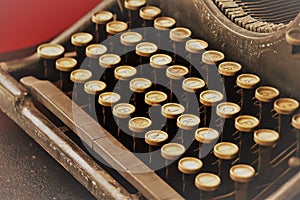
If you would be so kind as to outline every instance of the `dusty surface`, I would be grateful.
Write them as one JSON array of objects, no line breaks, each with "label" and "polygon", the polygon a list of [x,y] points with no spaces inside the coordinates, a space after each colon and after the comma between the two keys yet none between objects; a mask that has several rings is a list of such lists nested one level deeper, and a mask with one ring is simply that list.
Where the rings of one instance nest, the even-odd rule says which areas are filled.
[{"label": "dusty surface", "polygon": [[20,199],[25,200],[50,199],[54,200],[59,199],[73,199],[90,200],[95,198],[84,188],[66,171],[34,141],[7,117],[7,116],[0,112],[0,200]]}]

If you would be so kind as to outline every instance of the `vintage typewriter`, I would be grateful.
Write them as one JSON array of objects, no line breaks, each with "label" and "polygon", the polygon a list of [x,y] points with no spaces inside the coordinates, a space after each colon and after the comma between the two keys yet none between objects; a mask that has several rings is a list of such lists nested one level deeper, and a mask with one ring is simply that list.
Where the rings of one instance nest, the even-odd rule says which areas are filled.
[{"label": "vintage typewriter", "polygon": [[259,0],[255,1],[241,0],[139,0],[105,0],[75,24],[52,41],[39,46],[36,53],[28,58],[1,63],[0,76],[0,108],[33,138],[94,195],[99,199],[299,199],[300,179],[299,167],[300,145],[299,85],[300,61],[300,2],[296,0]]}]

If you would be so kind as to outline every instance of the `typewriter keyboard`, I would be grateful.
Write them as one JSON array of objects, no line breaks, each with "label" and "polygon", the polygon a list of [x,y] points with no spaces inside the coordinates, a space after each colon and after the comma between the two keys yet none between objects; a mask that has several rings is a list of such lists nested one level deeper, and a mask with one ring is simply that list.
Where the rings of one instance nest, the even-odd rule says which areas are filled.
[{"label": "typewriter keyboard", "polygon": [[203,36],[193,35],[193,31],[181,24],[177,26],[176,19],[164,15],[163,9],[149,4],[144,0],[125,0],[122,6],[100,11],[91,16],[91,25],[86,30],[73,34],[69,41],[64,44],[43,44],[38,47],[37,52],[41,60],[37,75],[38,79],[45,79],[50,81],[74,102],[92,118],[184,198],[189,199],[264,199],[264,192],[271,189],[283,177],[289,177],[299,169],[300,141],[300,127],[299,104],[297,100],[287,97],[270,83],[266,83],[258,76],[248,71],[238,61],[233,61],[226,57],[226,53],[215,49],[210,49],[209,41],[204,41]]}]

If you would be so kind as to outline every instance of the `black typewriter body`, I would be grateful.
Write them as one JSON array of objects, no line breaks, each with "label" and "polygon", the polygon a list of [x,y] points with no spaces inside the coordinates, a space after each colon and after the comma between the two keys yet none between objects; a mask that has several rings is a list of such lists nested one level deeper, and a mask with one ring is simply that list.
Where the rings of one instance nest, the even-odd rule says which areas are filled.
[{"label": "black typewriter body", "polygon": [[[44,68],[45,61],[36,54],[24,59],[0,63],[0,108],[45,149],[54,158],[98,199],[298,199],[300,194],[299,151],[299,129],[294,127],[299,125],[299,118],[292,117],[299,112],[298,106],[290,113],[281,113],[271,105],[269,114],[273,117],[270,129],[279,132],[279,140],[272,145],[270,157],[263,153],[266,149],[253,141],[253,132],[265,128],[258,125],[250,130],[240,130],[231,123],[231,128],[235,128],[234,138],[222,141],[221,135],[214,142],[206,157],[200,157],[204,166],[191,176],[178,170],[178,161],[186,157],[197,157],[192,146],[199,146],[194,137],[189,137],[190,142],[186,147],[185,152],[170,159],[160,154],[163,144],[180,143],[183,139],[170,134],[168,139],[158,146],[144,142],[144,135],[150,129],[136,130],[128,127],[129,120],[123,125],[125,130],[120,130],[117,124],[124,122],[124,117],[115,117],[113,111],[113,105],[98,105],[98,96],[105,92],[122,92],[120,103],[131,103],[137,111],[130,114],[130,118],[143,117],[151,120],[151,112],[161,112],[157,108],[152,111],[150,106],[144,102],[145,94],[151,91],[161,91],[168,95],[163,105],[169,103],[184,104],[185,110],[174,118],[165,115],[155,120],[163,120],[159,127],[166,132],[178,132],[182,135],[192,131],[179,126],[175,123],[180,114],[194,114],[201,119],[197,126],[193,127],[192,132],[218,120],[223,123],[229,123],[226,117],[222,120],[215,114],[217,105],[205,106],[204,112],[200,109],[205,103],[199,101],[200,91],[195,92],[197,109],[187,108],[185,92],[181,89],[178,97],[171,92],[182,85],[183,80],[193,77],[203,79],[206,84],[209,80],[196,69],[197,61],[192,61],[192,54],[183,49],[181,55],[174,53],[174,46],[185,47],[174,42],[167,49],[159,49],[149,56],[142,56],[136,53],[136,44],[118,53],[115,43],[119,46],[119,37],[123,32],[100,42],[108,48],[107,54],[119,54],[121,61],[117,64],[108,67],[100,72],[89,68],[87,58],[83,58],[80,68],[89,69],[93,74],[100,73],[105,74],[100,78],[94,77],[89,80],[100,80],[106,83],[106,88],[100,94],[89,96],[84,93],[81,83],[74,83],[72,91],[62,91],[57,82],[62,76],[57,74],[54,81],[47,81]],[[283,98],[292,98],[297,103],[300,99],[299,85],[300,63],[299,55],[300,11],[298,1],[279,1],[272,7],[283,6],[282,14],[275,15],[276,9],[268,11],[272,1],[244,1],[222,0],[148,0],[146,6],[155,6],[161,9],[161,17],[167,16],[176,19],[176,27],[186,27],[192,31],[190,38],[204,40],[209,44],[205,51],[215,50],[224,53],[225,59],[208,66],[216,68],[223,62],[238,62],[242,67],[239,74],[255,74],[260,78],[259,85],[254,88],[252,92],[260,86],[273,86],[281,92],[273,101]],[[142,25],[142,18],[132,18],[136,13],[128,11],[124,6],[124,1],[105,0],[74,25],[50,42],[64,46],[64,57],[78,59],[79,50],[71,42],[72,35],[81,32],[89,33],[95,36],[95,24],[91,20],[94,13],[104,10],[114,13],[113,19],[127,22],[130,26],[126,31],[135,31],[144,36],[148,33],[148,41],[144,39],[138,43],[149,42],[158,43],[159,37],[153,27],[147,32],[142,28],[132,28],[129,21],[133,20]],[[150,57],[156,54],[165,54],[172,58],[167,67],[181,65],[192,70],[179,79],[165,76],[165,72],[154,72],[150,65]],[[244,143],[252,154],[248,157],[241,157],[243,153],[239,153],[230,159],[217,158],[213,152],[213,145],[229,141],[240,147],[242,135],[248,134],[243,140],[252,140]],[[239,164],[247,164],[255,170],[253,177],[242,181],[228,176],[229,168]],[[194,186],[196,175],[209,172],[221,177],[221,183],[209,189]],[[122,80],[114,77],[114,69],[121,65],[131,65],[138,71],[130,79]],[[130,91],[130,81],[135,78],[146,78],[154,83],[141,93]],[[252,115],[258,119],[262,111],[258,100],[253,95],[243,101],[253,101],[258,111]],[[158,159],[162,166],[155,168],[144,154],[153,151],[158,152],[149,159]],[[231,89],[221,86],[216,88],[225,95],[221,102],[225,102],[230,90],[239,90],[235,83]],[[270,158],[266,176],[262,175],[261,157]],[[249,115],[253,110],[244,110],[239,99],[236,103],[242,107],[235,117]],[[75,94],[81,93],[84,97],[84,103],[75,101]],[[297,30],[295,40],[286,37],[292,30]],[[162,76],[162,85],[154,82]],[[209,84],[202,89],[201,94],[210,88]],[[218,73],[218,81],[226,79]],[[122,133],[126,131],[131,133],[122,138]],[[197,55],[200,63],[203,51]],[[225,131],[216,125],[215,130]],[[82,106],[88,102],[93,106]],[[100,69],[98,57],[96,66]],[[207,114],[204,121],[203,112]],[[265,122],[262,117],[259,122]],[[142,133],[142,137],[135,136]],[[95,43],[94,39],[89,44]]]}]

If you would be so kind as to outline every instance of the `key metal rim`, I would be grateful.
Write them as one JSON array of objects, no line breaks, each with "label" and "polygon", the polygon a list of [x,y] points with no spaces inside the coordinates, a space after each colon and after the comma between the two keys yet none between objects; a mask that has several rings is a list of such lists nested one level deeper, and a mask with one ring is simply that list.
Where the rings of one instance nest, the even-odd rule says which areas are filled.
[{"label": "key metal rim", "polygon": [[71,43],[76,46],[85,46],[93,40],[93,36],[91,34],[84,32],[78,32],[80,33],[76,33],[71,36]]},{"label": "key metal rim", "polygon": [[220,159],[226,160],[230,160],[237,156],[238,152],[239,152],[239,148],[236,144],[229,142],[220,142],[214,146],[214,150],[213,152],[216,157]]},{"label": "key metal rim", "polygon": [[200,190],[207,191],[209,192],[214,191],[220,186],[221,182],[221,181],[220,177],[214,174],[210,173],[202,173],[198,175],[197,175],[195,179],[195,186]]},{"label": "key metal rim", "polygon": [[198,172],[199,172],[203,165],[202,161],[200,159],[192,157],[184,157],[186,158],[182,158],[178,163],[178,170],[183,173],[186,174],[194,174]]},{"label": "key metal rim", "polygon": [[38,56],[45,59],[54,59],[58,58],[63,54],[65,50],[63,46],[59,44],[45,43],[46,44],[39,45],[37,49]]},{"label": "key metal rim", "polygon": [[254,178],[255,174],[255,170],[252,166],[244,164],[239,164],[230,168],[230,175],[231,179],[237,182],[246,183],[250,181]]},{"label": "key metal rim", "polygon": [[61,58],[57,60],[56,61],[56,69],[63,72],[69,72],[73,70],[76,66],[77,64],[77,60],[73,58],[63,57],[65,58]]}]

